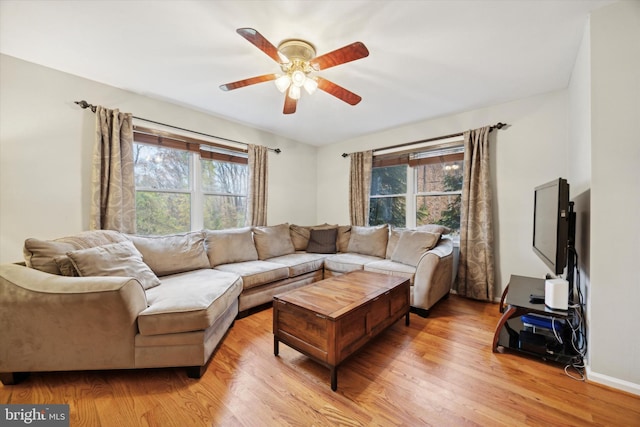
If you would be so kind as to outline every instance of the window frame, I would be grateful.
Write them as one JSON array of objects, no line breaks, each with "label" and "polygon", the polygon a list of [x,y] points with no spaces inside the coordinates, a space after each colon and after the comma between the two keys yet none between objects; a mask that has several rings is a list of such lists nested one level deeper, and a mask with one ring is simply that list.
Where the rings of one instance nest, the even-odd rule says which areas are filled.
[{"label": "window frame", "polygon": [[[190,217],[189,231],[196,231],[204,228],[204,200],[207,195],[221,196],[244,197],[248,200],[249,184],[249,177],[247,173],[247,194],[220,194],[213,192],[205,192],[203,188],[202,169],[201,160],[217,162],[224,162],[244,164],[248,169],[248,156],[246,150],[232,148],[208,141],[193,138],[146,127],[134,126],[134,133],[133,144],[140,144],[188,152],[189,165],[188,190],[174,189],[161,189],[135,186],[135,194],[139,191],[144,192],[166,193],[171,194],[189,194],[190,200]],[[245,219],[249,216],[245,212]]]},{"label": "window frame", "polygon": [[[391,167],[405,165],[407,173],[407,185],[406,194],[379,195],[369,194],[369,209],[371,209],[371,201],[377,199],[397,197],[404,197],[405,201],[405,227],[414,229],[417,225],[417,210],[419,197],[450,196],[458,196],[462,197],[462,189],[453,191],[418,191],[418,167],[422,164],[428,163],[424,159],[429,158],[428,154],[433,154],[445,150],[450,149],[463,158],[464,154],[464,142],[461,138],[443,143],[434,143],[427,147],[423,147],[410,150],[405,149],[397,153],[389,153],[388,151],[378,159],[374,159],[372,170],[373,176],[373,169],[378,168]],[[371,224],[371,218],[368,223]]]}]

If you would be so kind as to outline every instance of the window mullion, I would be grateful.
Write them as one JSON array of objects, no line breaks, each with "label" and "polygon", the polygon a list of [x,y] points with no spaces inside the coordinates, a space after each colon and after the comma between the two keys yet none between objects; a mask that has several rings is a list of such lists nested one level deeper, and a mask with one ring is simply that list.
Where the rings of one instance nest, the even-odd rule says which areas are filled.
[{"label": "window mullion", "polygon": [[416,226],[416,210],[417,202],[415,192],[416,194],[416,181],[417,173],[414,167],[407,167],[407,183],[406,206],[406,225],[408,228],[412,228]]},{"label": "window mullion", "polygon": [[191,172],[190,182],[191,194],[191,231],[200,230],[204,228],[203,224],[204,222],[203,216],[204,202],[204,197],[202,189],[202,171],[200,157],[198,153],[191,153],[190,159],[192,167],[190,168]]}]

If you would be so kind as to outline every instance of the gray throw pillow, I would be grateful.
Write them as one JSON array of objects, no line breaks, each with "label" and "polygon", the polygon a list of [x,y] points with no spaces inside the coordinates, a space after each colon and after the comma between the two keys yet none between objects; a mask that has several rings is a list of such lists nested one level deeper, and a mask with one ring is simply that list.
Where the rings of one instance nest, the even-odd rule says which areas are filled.
[{"label": "gray throw pillow", "polygon": [[306,249],[307,252],[314,253],[329,254],[336,253],[337,228],[333,228],[331,229],[312,229],[310,232],[310,236],[308,245]]}]

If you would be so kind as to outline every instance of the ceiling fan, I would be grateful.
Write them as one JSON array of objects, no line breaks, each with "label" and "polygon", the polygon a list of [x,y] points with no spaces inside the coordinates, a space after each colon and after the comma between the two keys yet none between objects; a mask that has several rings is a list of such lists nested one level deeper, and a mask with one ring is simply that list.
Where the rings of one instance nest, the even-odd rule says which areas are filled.
[{"label": "ceiling fan", "polygon": [[284,74],[267,74],[220,85],[220,89],[227,91],[263,82],[274,81],[276,86],[282,93],[286,93],[283,114],[290,114],[295,113],[298,99],[300,98],[302,87],[311,95],[318,88],[351,105],[357,105],[362,98],[356,94],[334,83],[319,76],[312,75],[312,73],[366,57],[370,54],[364,44],[360,42],[356,42],[325,54],[317,57],[315,47],[309,42],[298,39],[288,39],[281,42],[277,48],[256,30],[252,28],[240,28],[235,31],[258,48],[279,64]]}]

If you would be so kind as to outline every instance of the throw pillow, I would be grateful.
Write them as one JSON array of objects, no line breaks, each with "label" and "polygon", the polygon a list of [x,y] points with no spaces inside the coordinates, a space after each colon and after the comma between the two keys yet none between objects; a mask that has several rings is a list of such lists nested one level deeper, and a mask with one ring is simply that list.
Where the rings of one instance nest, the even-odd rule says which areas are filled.
[{"label": "throw pillow", "polygon": [[333,225],[327,223],[313,226],[301,226],[293,224],[290,225],[290,236],[293,244],[296,251],[303,251],[307,250],[311,230],[322,230],[334,228],[338,227],[337,225]]},{"label": "throw pillow", "polygon": [[279,256],[290,254],[296,252],[290,236],[288,223],[278,225],[274,226],[254,227],[253,229],[255,246],[260,260],[263,260]]},{"label": "throw pillow", "polygon": [[423,255],[437,244],[441,234],[432,233],[424,231],[403,231],[400,235],[397,245],[391,257],[392,261],[417,267],[417,265]]},{"label": "throw pillow", "polygon": [[314,253],[329,254],[336,253],[336,243],[338,228],[332,228],[330,229],[312,229],[310,232],[310,236],[309,243],[306,249],[307,252]]},{"label": "throw pillow", "polygon": [[140,253],[130,241],[111,244],[68,252],[67,255],[71,260],[80,276],[84,277],[93,276],[111,276],[132,277],[138,280],[142,285],[145,290],[159,285],[160,281],[153,272],[144,262]]},{"label": "throw pillow", "polygon": [[132,235],[128,236],[138,250],[143,255],[143,260],[157,276],[162,276],[211,267],[207,255],[204,243],[205,239],[203,231],[186,233],[164,236],[136,236]]},{"label": "throw pillow", "polygon": [[383,258],[385,257],[388,240],[388,225],[386,224],[376,226],[352,226],[348,247],[348,252],[351,252]]},{"label": "throw pillow", "polygon": [[250,227],[221,230],[205,230],[206,239],[205,239],[210,266],[214,267],[218,265],[258,260],[258,255],[253,241],[252,232]]},{"label": "throw pillow", "polygon": [[87,249],[93,247],[114,243],[122,242],[127,240],[126,236],[116,231],[110,230],[95,230],[81,232],[75,235],[65,237],[53,240],[42,240],[31,238],[26,239],[24,244],[23,251],[26,264],[28,267],[53,274],[71,275],[75,274],[75,269],[66,255],[67,252],[82,249]]}]

